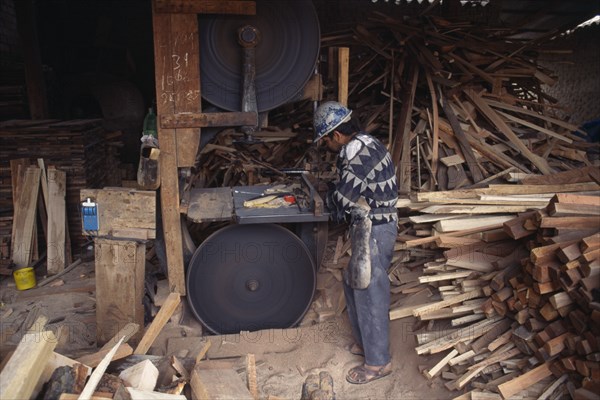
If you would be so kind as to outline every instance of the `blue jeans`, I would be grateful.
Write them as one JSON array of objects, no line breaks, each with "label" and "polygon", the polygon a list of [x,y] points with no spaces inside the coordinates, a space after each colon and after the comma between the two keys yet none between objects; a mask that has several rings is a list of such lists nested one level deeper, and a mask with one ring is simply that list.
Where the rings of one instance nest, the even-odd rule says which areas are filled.
[{"label": "blue jeans", "polygon": [[389,347],[389,323],[390,285],[387,272],[392,259],[394,246],[397,236],[397,220],[389,223],[372,226],[370,241],[371,269],[371,281],[367,289],[353,289],[346,284],[345,279],[343,283],[349,318],[354,337],[364,350],[365,354],[365,363],[369,365],[378,366],[384,365],[390,362],[391,358]]}]

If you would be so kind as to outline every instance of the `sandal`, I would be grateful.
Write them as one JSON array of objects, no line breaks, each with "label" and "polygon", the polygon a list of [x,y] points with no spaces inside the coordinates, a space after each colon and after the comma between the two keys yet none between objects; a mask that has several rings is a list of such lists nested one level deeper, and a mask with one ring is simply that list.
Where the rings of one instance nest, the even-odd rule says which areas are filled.
[{"label": "sandal", "polygon": [[348,350],[351,354],[364,357],[364,351],[362,347],[357,343],[354,343],[348,347]]},{"label": "sandal", "polygon": [[349,383],[356,384],[365,384],[373,381],[387,376],[391,374],[392,370],[391,363],[385,365],[380,367],[376,370],[372,370],[364,365],[357,366],[349,370],[346,379]]}]

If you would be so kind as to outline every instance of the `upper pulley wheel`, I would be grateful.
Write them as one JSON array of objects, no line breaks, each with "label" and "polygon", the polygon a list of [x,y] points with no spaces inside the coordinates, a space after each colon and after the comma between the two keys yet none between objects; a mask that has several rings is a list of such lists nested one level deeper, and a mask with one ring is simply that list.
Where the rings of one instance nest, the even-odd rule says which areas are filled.
[{"label": "upper pulley wheel", "polygon": [[248,25],[256,28],[260,35],[260,40],[256,48],[256,70],[255,81],[258,113],[270,110],[298,98],[313,73],[319,52],[320,40],[320,32],[318,18],[311,1],[295,0],[257,0],[255,16],[224,15],[199,15],[201,88],[203,98],[217,107],[231,111],[241,111],[243,79],[242,72],[243,49],[239,42],[239,29]]}]

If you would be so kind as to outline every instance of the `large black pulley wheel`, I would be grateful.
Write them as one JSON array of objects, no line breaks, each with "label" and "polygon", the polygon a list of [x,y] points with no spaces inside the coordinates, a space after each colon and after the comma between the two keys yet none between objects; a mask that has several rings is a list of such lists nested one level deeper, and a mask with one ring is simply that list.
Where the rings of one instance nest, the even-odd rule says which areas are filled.
[{"label": "large black pulley wheel", "polygon": [[224,15],[199,15],[201,85],[203,98],[217,107],[231,111],[241,111],[243,83],[243,51],[238,41],[238,29],[244,26],[251,26],[257,30],[259,37],[255,49],[255,64],[256,68],[255,81],[258,112],[268,111],[297,98],[314,72],[320,45],[320,28],[317,14],[310,0],[256,0],[256,16]]},{"label": "large black pulley wheel", "polygon": [[187,287],[188,299],[195,316],[213,333],[224,334],[273,328],[287,328],[295,326],[308,310],[315,290],[316,274],[313,260],[305,244],[290,231],[279,225],[266,224],[254,225],[230,225],[216,232],[207,238],[196,251],[190,263],[187,276]]}]

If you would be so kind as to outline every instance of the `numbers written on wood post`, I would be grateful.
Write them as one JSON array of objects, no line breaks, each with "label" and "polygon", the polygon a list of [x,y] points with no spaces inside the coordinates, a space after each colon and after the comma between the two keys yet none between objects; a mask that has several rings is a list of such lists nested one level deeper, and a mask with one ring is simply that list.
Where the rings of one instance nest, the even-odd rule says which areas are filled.
[{"label": "numbers written on wood post", "polygon": [[161,87],[160,100],[163,105],[171,104],[192,103],[198,103],[201,91],[197,88],[196,77],[199,73],[197,55],[193,52],[195,49],[193,33],[178,34],[174,39],[171,49],[174,53],[169,56],[165,54],[162,58],[163,68],[164,73],[161,78]]}]

